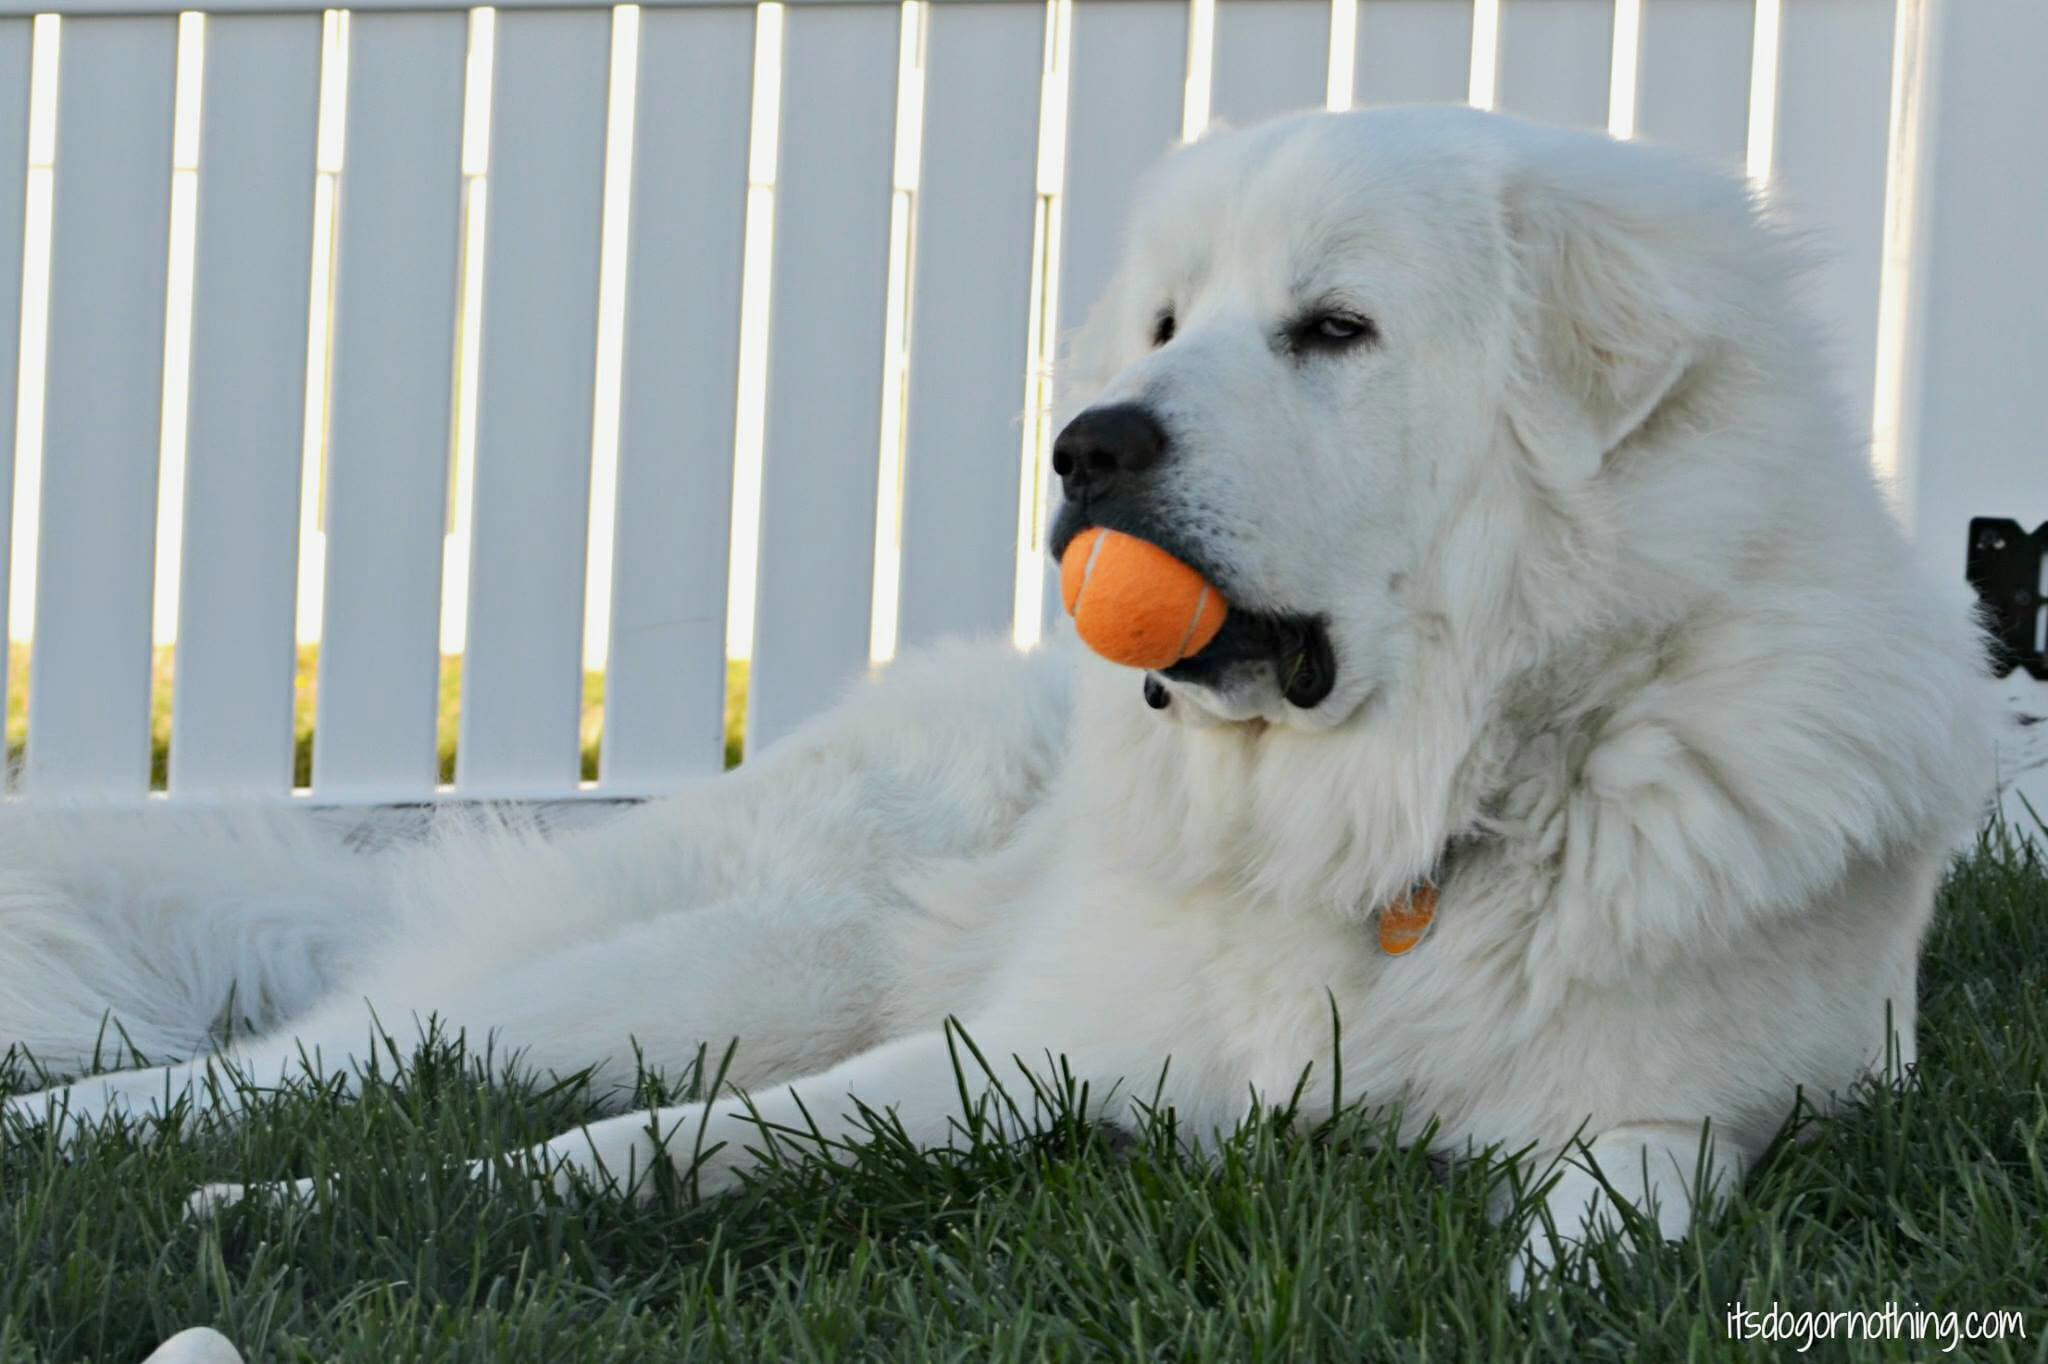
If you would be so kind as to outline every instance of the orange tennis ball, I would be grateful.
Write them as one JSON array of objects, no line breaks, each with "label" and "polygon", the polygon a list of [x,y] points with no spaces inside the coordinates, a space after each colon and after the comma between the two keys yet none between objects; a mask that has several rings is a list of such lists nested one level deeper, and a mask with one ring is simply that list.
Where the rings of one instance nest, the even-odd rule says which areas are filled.
[{"label": "orange tennis ball", "polygon": [[1100,655],[1118,664],[1145,669],[1163,669],[1202,650],[1220,630],[1228,610],[1225,600],[1199,573],[1156,545],[1125,533],[1096,527],[1077,534],[1061,556],[1061,595],[1082,640]]}]

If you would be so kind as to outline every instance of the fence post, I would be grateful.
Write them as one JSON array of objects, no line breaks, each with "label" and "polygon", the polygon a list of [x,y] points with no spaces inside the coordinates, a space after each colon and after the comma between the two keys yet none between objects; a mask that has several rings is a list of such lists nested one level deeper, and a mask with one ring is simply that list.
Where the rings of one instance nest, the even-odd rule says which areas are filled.
[{"label": "fence post", "polygon": [[[1889,413],[1881,402],[1877,425],[1896,442],[1898,500],[1923,562],[1963,602],[1966,534],[1971,516],[2008,516],[2031,528],[2048,518],[2048,446],[2039,419],[2041,384],[2048,371],[2048,335],[2039,324],[2048,307],[2048,260],[2038,247],[2048,236],[2048,176],[2043,176],[2039,132],[2048,125],[2048,84],[2040,80],[2039,55],[2048,48],[2048,8],[2029,0],[1907,0],[1899,49],[1902,66],[1894,139],[1894,227],[1885,262],[1899,292],[1896,352],[1879,379],[1897,384]],[[2048,711],[2048,688],[2016,672],[2006,685],[2018,702],[2035,713]],[[2048,813],[2048,770],[2038,770],[2019,785],[2036,808]],[[2008,812],[2018,819],[2019,803],[2008,796]]]}]

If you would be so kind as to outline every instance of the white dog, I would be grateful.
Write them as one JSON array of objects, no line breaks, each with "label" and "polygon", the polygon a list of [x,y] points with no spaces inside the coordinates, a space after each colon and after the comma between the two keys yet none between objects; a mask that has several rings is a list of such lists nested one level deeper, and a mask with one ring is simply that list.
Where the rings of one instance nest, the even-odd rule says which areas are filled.
[{"label": "white dog", "polygon": [[[1916,957],[1947,855],[1985,811],[1992,780],[1990,695],[1973,626],[1918,578],[1825,379],[1823,345],[1792,305],[1795,255],[1737,184],[1642,147],[1455,109],[1304,116],[1206,140],[1174,154],[1142,193],[1124,266],[1078,340],[1070,388],[1084,403],[1054,452],[1068,491],[1054,545],[1097,523],[1163,543],[1205,573],[1233,605],[1225,632],[1195,659],[1146,677],[1074,651],[959,646],[895,663],[883,678],[735,773],[573,837],[474,829],[377,856],[346,852],[286,823],[139,815],[130,828],[17,814],[0,843],[0,1034],[57,1067],[85,1066],[107,1013],[142,1051],[201,1057],[9,1102],[31,1124],[238,1099],[204,1087],[208,1030],[228,999],[278,1030],[228,1053],[259,1084],[314,1064],[346,1085],[373,1033],[432,1015],[547,1072],[590,1067],[629,1082],[635,1049],[671,1068],[736,1036],[735,1097],[597,1122],[543,1148],[555,1177],[626,1181],[712,1146],[699,1187],[727,1185],[770,1123],[852,1138],[864,1103],[942,1146],[989,1077],[954,1062],[949,1017],[1003,1070],[1060,1056],[1097,1095],[1170,1104],[1196,1143],[1301,1085],[1305,1107],[1362,1094],[1456,1153],[1493,1145],[1565,1158],[1548,1205],[1567,1238],[1603,1209],[1595,1166],[1673,1235],[1769,1141],[1795,1099],[1844,1094],[1888,1054],[1911,1060]],[[1384,952],[1373,919],[1430,881],[1437,913],[1412,952]]]}]

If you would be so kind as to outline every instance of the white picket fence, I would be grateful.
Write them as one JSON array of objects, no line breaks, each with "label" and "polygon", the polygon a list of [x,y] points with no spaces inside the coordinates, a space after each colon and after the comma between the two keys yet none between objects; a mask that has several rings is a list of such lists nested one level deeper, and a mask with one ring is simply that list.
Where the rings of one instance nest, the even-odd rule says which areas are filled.
[{"label": "white picket fence", "polygon": [[[1840,383],[1932,564],[1962,592],[1963,525],[1973,513],[2048,519],[2048,480],[2036,396],[2048,374],[2046,6],[2031,0],[1280,0],[796,0],[784,7],[676,1],[627,10],[560,0],[476,14],[376,0],[346,18],[294,0],[224,0],[198,27],[154,0],[74,0],[54,26],[21,0],[0,0],[0,485],[16,495],[0,526],[0,573],[33,574],[30,703],[21,796],[131,797],[147,789],[152,621],[176,586],[172,797],[285,795],[291,788],[294,639],[320,640],[312,799],[347,804],[434,796],[436,695],[446,596],[465,655],[456,795],[528,797],[652,792],[720,763],[730,600],[752,619],[750,743],[780,735],[891,648],[962,630],[1037,634],[1048,337],[1081,317],[1108,275],[1132,178],[1187,128],[1324,104],[1463,100],[1677,145],[1759,177],[1827,249],[1813,301],[1836,331]],[[582,660],[593,649],[606,669],[602,780],[577,782]]]}]

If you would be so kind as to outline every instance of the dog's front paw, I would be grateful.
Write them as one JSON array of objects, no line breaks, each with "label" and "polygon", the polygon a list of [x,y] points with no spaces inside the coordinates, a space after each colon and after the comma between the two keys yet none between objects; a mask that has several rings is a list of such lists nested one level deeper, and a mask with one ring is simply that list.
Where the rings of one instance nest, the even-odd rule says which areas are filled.
[{"label": "dog's front paw", "polygon": [[37,1131],[45,1125],[51,1114],[51,1109],[46,1092],[8,1097],[0,1102],[0,1135],[17,1131]]},{"label": "dog's front paw", "polygon": [[34,1093],[11,1097],[4,1101],[4,1121],[0,1121],[0,1134],[11,1132],[39,1141],[53,1135],[60,1150],[68,1151],[115,1110],[112,1098],[104,1088],[87,1084],[61,1086]]},{"label": "dog's front paw", "polygon": [[250,1184],[224,1182],[207,1184],[194,1191],[186,1200],[184,1215],[188,1221],[207,1222],[228,1209],[252,1200],[285,1205],[310,1205],[315,1195],[315,1182],[309,1178],[301,1180]]},{"label": "dog's front paw", "polygon": [[145,1360],[143,1364],[243,1364],[243,1357],[225,1336],[208,1327],[194,1327],[179,1332],[161,1345]]},{"label": "dog's front paw", "polygon": [[[1517,1302],[1523,1300],[1531,1290],[1558,1273],[1561,1266],[1576,1258],[1584,1246],[1580,1239],[1558,1235],[1542,1216],[1531,1218],[1522,1243],[1509,1263],[1506,1286],[1509,1297]],[[1597,1267],[1588,1264],[1587,1269],[1593,1283],[1598,1283]]]}]

